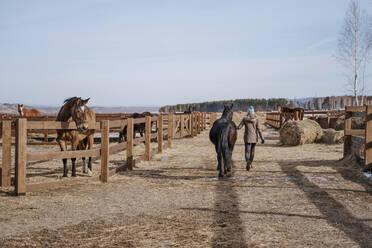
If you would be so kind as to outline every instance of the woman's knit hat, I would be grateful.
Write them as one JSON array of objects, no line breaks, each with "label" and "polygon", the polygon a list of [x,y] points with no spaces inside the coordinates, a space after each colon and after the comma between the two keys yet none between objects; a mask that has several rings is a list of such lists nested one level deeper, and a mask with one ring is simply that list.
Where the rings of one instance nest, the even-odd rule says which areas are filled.
[{"label": "woman's knit hat", "polygon": [[247,115],[254,114],[254,107],[252,106],[250,106],[247,112]]}]

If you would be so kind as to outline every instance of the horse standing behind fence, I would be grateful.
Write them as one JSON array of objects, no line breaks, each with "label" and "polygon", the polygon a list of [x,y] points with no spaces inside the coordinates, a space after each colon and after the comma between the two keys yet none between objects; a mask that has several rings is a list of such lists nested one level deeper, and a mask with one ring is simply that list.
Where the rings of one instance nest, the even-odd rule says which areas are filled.
[{"label": "horse standing behind fence", "polygon": [[18,111],[21,117],[35,117],[40,116],[40,111],[34,108],[33,108],[29,110],[24,108],[23,105],[24,104],[18,104]]},{"label": "horse standing behind fence", "polygon": [[304,109],[302,108],[291,108],[280,106],[278,106],[278,111],[283,114],[284,119],[284,123],[285,122],[289,120],[303,120],[304,116]]},{"label": "horse standing behind fence", "polygon": [[[232,154],[237,137],[237,128],[236,124],[232,120],[233,114],[232,110],[233,104],[229,106],[225,105],[222,117],[214,122],[209,134],[210,141],[215,145],[215,149],[217,154],[218,165],[217,170],[219,170],[219,177],[227,176],[231,176],[232,164],[233,166],[232,158]],[[222,170],[222,158],[224,167]]]},{"label": "horse standing behind fence", "polygon": [[[133,128],[134,130],[133,135],[134,137],[135,139],[136,133],[139,133],[142,138],[145,132],[145,124],[144,122],[142,123],[136,123]],[[140,114],[138,113],[133,113],[129,118],[137,119],[138,118],[143,118],[147,116],[154,116],[149,112],[144,112]],[[126,141],[127,131],[127,126],[125,125],[123,129],[123,130],[120,131],[119,136],[119,143],[125,141]],[[154,121],[151,121],[151,128],[153,125]]]},{"label": "horse standing behind fence", "polygon": [[[79,97],[71,97],[73,98],[66,99],[57,116],[57,121],[66,122],[72,118],[76,125],[77,130],[66,130],[68,129],[57,130],[57,141],[62,151],[67,151],[67,141],[71,141],[71,150],[84,150],[87,148],[91,150],[93,148],[94,136],[95,129],[89,129],[89,123],[95,124],[96,120],[95,113],[89,108],[86,105],[90,98],[83,100]],[[88,168],[88,172],[86,169],[85,159],[83,156],[83,173],[90,173],[92,169],[92,164],[91,157],[89,157]],[[63,171],[63,177],[67,177],[68,170],[67,165],[67,159],[63,159],[64,170]],[[76,169],[75,164],[76,158],[71,158],[72,164],[72,176],[76,176]]]}]

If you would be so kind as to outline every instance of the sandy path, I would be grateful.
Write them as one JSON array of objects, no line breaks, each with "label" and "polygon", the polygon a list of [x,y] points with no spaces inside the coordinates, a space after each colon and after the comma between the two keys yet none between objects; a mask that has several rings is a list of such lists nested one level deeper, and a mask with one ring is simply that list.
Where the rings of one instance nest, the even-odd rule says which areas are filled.
[{"label": "sandy path", "polygon": [[235,179],[217,180],[216,159],[214,148],[208,140],[208,130],[193,139],[174,140],[174,148],[154,156],[152,161],[139,163],[134,171],[121,173],[111,178],[108,184],[92,182],[54,190],[30,194],[24,197],[12,197],[0,192],[0,246],[7,247],[52,247],[207,247],[372,247],[372,181],[363,177],[356,168],[338,161],[342,155],[342,145],[306,145],[299,147],[286,147],[278,146],[275,137],[267,138],[266,144],[257,146],[254,167],[250,172],[245,171],[244,150],[241,130],[234,153],[235,169]]}]

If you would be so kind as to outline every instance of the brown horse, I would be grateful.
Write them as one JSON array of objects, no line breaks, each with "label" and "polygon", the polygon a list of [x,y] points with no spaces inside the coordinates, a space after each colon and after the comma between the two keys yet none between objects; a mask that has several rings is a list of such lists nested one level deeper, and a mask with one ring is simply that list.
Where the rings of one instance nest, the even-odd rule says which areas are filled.
[{"label": "brown horse", "polygon": [[[237,137],[237,128],[236,124],[232,121],[233,113],[232,109],[233,105],[232,103],[230,106],[224,106],[224,110],[221,118],[214,122],[209,134],[210,141],[215,145],[215,149],[217,154],[218,165],[217,170],[219,170],[219,177],[223,177],[224,175],[229,176],[231,175],[232,167],[233,164],[232,159],[232,154]],[[222,158],[224,167],[222,170]]]},{"label": "brown horse", "polygon": [[29,110],[24,108],[23,105],[24,104],[18,104],[18,111],[21,117],[31,117],[40,116],[40,112],[37,109],[33,108]]},{"label": "brown horse", "polygon": [[[69,130],[65,129],[61,130],[57,130],[57,141],[62,151],[67,151],[67,141],[71,142],[71,150],[85,150],[86,148],[91,149],[93,148],[94,135],[95,129],[89,129],[89,123],[95,123],[96,120],[95,113],[89,108],[86,105],[90,98],[83,100],[79,97],[71,97],[73,98],[66,99],[57,116],[57,121],[66,122],[71,119],[76,123],[77,130]],[[88,171],[86,170],[85,159],[83,156],[83,173],[91,173],[92,168],[92,164],[91,157],[89,157],[88,167]],[[67,159],[63,159],[64,170],[63,171],[63,177],[67,177],[68,170],[67,165]],[[76,175],[76,169],[75,164],[76,158],[71,158],[72,162],[72,176],[75,177]]]},{"label": "brown horse", "polygon": [[304,109],[302,108],[291,108],[280,106],[278,106],[278,111],[283,114],[283,115],[285,122],[289,120],[303,120],[304,116]]}]

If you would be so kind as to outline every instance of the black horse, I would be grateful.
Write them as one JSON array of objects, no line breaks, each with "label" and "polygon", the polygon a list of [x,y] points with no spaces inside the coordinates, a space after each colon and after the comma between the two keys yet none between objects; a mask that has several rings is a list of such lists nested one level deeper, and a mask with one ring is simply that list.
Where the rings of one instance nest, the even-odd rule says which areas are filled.
[{"label": "black horse", "polygon": [[[233,104],[229,105],[231,106],[225,105],[224,110],[221,118],[216,120],[213,124],[209,134],[210,141],[215,145],[216,154],[217,152],[218,165],[217,170],[219,170],[219,177],[227,176],[231,176],[232,164],[232,152],[234,148],[235,143],[237,139],[237,128],[236,124],[232,120],[233,113],[232,110]],[[224,170],[222,170],[222,159],[223,157]]]},{"label": "black horse", "polygon": [[[145,132],[145,123],[136,123],[138,124],[134,124],[134,132],[133,134],[135,139],[136,132],[137,133],[139,133],[142,138]],[[136,119],[139,118],[143,118],[147,116],[152,116],[154,115],[149,112],[144,112],[140,114],[138,113],[134,113],[128,118],[132,118]],[[119,143],[125,141],[126,141],[127,131],[127,126],[126,126],[120,131],[119,136]],[[151,127],[154,125],[152,124],[156,121],[151,121]]]}]

